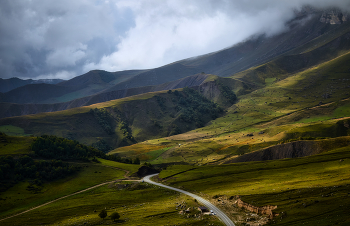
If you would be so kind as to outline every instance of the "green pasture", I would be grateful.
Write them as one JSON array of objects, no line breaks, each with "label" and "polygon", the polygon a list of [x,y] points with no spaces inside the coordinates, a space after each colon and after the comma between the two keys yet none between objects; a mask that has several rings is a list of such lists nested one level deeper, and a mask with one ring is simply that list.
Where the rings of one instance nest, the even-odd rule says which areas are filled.
[{"label": "green pasture", "polygon": [[163,179],[166,178],[170,177],[177,174],[183,173],[190,170],[197,169],[193,166],[191,165],[171,165],[166,168],[166,170],[161,171],[159,175],[159,177]]},{"label": "green pasture", "polygon": [[129,176],[137,172],[140,167],[139,165],[132,164],[128,164],[112,161],[99,158],[98,159],[102,165],[114,167],[123,169],[130,172]]},{"label": "green pasture", "polygon": [[[199,216],[197,208],[199,205],[193,199],[173,191],[144,183],[122,182],[103,186],[53,203],[43,207],[7,220],[1,222],[1,225],[22,225],[25,221],[27,226],[34,225],[111,225],[199,225],[215,225],[219,226],[223,225],[215,216]],[[180,208],[177,207],[179,203],[186,204],[186,208],[191,207],[191,213],[184,215],[179,215]],[[112,222],[109,216],[114,212],[118,212],[121,217],[117,222]],[[102,209],[107,210],[107,217],[103,220],[98,215]]]},{"label": "green pasture", "polygon": [[79,164],[83,169],[74,175],[56,181],[44,183],[39,192],[35,193],[26,189],[30,182],[20,182],[6,191],[0,194],[0,218],[15,214],[47,202],[61,197],[107,181],[124,178],[125,171],[123,171],[97,165],[85,164]]},{"label": "green pasture", "polygon": [[33,141],[34,138],[28,136],[24,137],[12,136],[0,136],[0,155],[12,155],[27,154],[31,153],[30,146]]},{"label": "green pasture", "polygon": [[149,152],[145,154],[148,158],[148,162],[149,161],[155,160],[165,152],[171,148],[173,147],[167,147],[169,148],[165,148]]},{"label": "green pasture", "polygon": [[2,132],[10,136],[27,136],[31,134],[26,134],[22,128],[16,126],[10,125],[4,125],[0,126],[0,132]]},{"label": "green pasture", "polygon": [[297,225],[301,222],[308,222],[308,225],[329,225],[336,222],[349,222],[348,215],[344,210],[350,208],[350,197],[348,193],[350,181],[350,147],[344,147],[336,149],[317,155],[308,157],[260,162],[254,162],[224,165],[196,167],[196,169],[172,176],[172,174],[165,171],[160,174],[161,179],[165,175],[172,178],[166,181],[172,186],[181,187],[185,190],[196,192],[200,192],[209,196],[220,195],[226,195],[227,197],[239,195],[245,201],[257,206],[272,205],[277,205],[276,213],[284,212],[288,214],[281,218],[277,217],[274,222],[279,225]]}]

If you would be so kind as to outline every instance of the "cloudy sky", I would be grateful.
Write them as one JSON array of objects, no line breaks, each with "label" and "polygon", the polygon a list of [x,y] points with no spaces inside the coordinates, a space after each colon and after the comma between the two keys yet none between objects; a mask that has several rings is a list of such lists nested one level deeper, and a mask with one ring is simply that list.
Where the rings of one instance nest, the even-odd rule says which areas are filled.
[{"label": "cloudy sky", "polygon": [[43,78],[55,78],[68,79],[95,69],[114,71],[133,69],[142,69],[158,67],[175,61],[219,50],[237,43],[257,33],[264,33],[272,35],[285,30],[284,23],[293,17],[293,12],[305,4],[320,7],[338,6],[344,9],[350,9],[350,1],[345,0],[198,0],[60,0],[0,0],[0,78],[7,78],[13,77],[38,79]]}]

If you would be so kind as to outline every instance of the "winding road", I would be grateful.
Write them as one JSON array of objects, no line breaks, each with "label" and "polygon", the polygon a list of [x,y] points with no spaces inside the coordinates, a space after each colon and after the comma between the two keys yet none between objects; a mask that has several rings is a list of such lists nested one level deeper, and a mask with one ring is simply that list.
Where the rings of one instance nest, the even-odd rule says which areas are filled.
[{"label": "winding road", "polygon": [[[152,184],[172,190],[185,194],[192,197],[205,206],[211,210],[213,210],[217,217],[228,226],[235,226],[235,225],[221,210],[211,203],[205,199],[201,198],[201,197],[183,190],[175,188],[155,182],[149,179],[154,176],[158,175],[159,174],[154,174],[144,177],[142,180],[145,182]],[[121,180],[113,180],[115,181],[110,181],[93,186],[77,192],[61,197],[43,204],[32,208],[27,210],[2,219],[0,219],[0,221],[2,221],[28,212],[39,208],[48,205],[52,203],[63,199],[74,195],[79,194],[98,187],[109,184],[114,182],[121,181]],[[124,181],[142,181],[140,180],[131,180],[127,177],[128,173],[125,169],[126,173],[125,177],[130,180],[123,180]],[[122,169],[118,168],[119,170],[124,170]]]},{"label": "winding road", "polygon": [[187,195],[192,197],[205,206],[209,209],[213,211],[220,220],[228,226],[235,226],[235,225],[227,215],[214,205],[207,200],[202,198],[201,197],[186,191],[179,189],[175,188],[165,185],[152,181],[150,178],[159,174],[154,174],[144,177],[143,179],[145,182],[156,185],[162,187],[179,192]]}]

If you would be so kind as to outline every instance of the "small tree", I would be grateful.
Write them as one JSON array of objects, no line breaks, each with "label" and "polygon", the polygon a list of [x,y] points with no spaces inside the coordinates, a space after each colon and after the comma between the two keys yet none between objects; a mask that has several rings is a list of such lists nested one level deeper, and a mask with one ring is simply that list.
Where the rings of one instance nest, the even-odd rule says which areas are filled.
[{"label": "small tree", "polygon": [[103,219],[107,216],[107,212],[104,208],[99,214],[98,216]]},{"label": "small tree", "polygon": [[114,222],[120,218],[120,215],[116,212],[114,212],[110,215],[111,219],[111,220],[115,221]]}]

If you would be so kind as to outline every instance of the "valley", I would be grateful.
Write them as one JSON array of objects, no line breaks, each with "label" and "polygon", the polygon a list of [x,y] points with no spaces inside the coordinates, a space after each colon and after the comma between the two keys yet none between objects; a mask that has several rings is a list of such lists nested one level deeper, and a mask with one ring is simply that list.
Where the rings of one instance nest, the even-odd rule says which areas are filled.
[{"label": "valley", "polygon": [[[0,225],[60,225],[226,225],[214,215],[204,215],[197,209],[203,205],[197,199],[139,180],[152,171],[160,172],[154,181],[192,193],[212,202],[237,225],[349,225],[348,210],[350,206],[349,186],[350,150],[350,22],[330,25],[319,21],[322,13],[316,12],[308,20],[304,14],[290,22],[288,31],[271,37],[259,36],[227,49],[195,58],[187,59],[155,69],[115,72],[95,71],[55,84],[31,84],[21,86],[0,94],[0,148],[1,166]],[[64,164],[52,172],[68,167],[76,170],[56,178],[44,179],[36,169],[36,164],[53,164]],[[40,91],[36,96],[27,94],[40,85]],[[19,215],[13,216],[54,200],[52,203]],[[110,217],[115,211],[121,217],[114,222]],[[104,219],[97,215],[104,209],[109,215]],[[10,168],[21,169],[8,174]],[[48,89],[52,95],[45,95]]]}]

